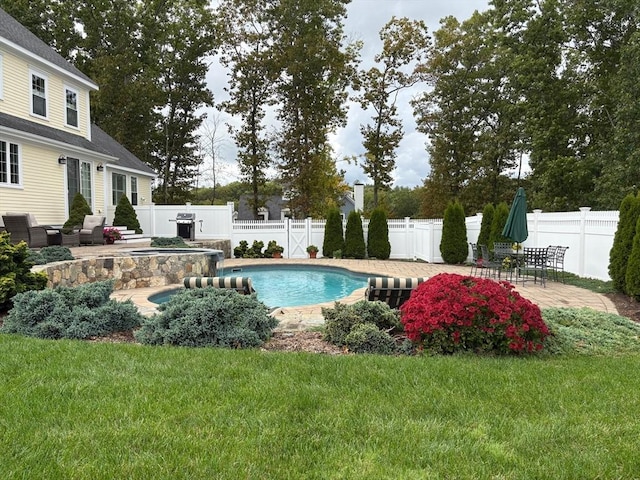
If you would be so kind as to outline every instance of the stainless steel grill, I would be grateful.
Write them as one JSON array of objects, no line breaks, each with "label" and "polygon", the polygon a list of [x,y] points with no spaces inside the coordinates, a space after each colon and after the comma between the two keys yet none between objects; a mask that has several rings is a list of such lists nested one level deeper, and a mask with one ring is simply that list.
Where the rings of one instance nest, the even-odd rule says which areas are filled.
[{"label": "stainless steel grill", "polygon": [[178,213],[175,220],[177,225],[177,236],[191,241],[195,240],[195,221],[196,217],[195,213],[189,213],[185,212],[183,213]]}]

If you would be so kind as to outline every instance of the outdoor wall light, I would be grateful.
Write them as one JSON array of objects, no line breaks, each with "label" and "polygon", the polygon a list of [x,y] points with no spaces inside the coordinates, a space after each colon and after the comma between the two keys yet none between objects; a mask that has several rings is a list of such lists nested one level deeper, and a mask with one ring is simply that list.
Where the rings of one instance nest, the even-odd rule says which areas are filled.
[{"label": "outdoor wall light", "polygon": [[102,172],[104,169],[104,167],[101,163],[97,165],[97,170],[98,172]]},{"label": "outdoor wall light", "polygon": [[67,163],[67,159],[65,155],[63,154],[61,154],[58,159],[58,163],[61,165],[63,165]]}]

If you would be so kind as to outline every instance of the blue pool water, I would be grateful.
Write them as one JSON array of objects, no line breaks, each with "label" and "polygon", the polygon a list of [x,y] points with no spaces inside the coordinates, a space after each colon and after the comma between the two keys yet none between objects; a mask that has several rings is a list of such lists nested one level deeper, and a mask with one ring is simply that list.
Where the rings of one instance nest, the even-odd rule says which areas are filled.
[{"label": "blue pool water", "polygon": [[[317,266],[300,266],[290,265],[274,266],[267,265],[244,267],[240,269],[225,268],[222,276],[229,277],[250,277],[259,299],[270,308],[301,306],[334,301],[350,295],[354,290],[366,287],[368,275],[354,273],[343,269]],[[175,293],[182,289],[177,289],[150,296],[149,300],[155,303],[164,303]]]}]

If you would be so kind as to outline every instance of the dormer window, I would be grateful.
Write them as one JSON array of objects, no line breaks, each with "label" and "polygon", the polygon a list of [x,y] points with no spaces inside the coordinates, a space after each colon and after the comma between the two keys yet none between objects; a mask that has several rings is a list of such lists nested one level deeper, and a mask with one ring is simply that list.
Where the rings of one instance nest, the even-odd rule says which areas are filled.
[{"label": "dormer window", "polygon": [[32,103],[32,114],[42,117],[47,117],[47,91],[46,78],[43,76],[32,72],[31,77]]},{"label": "dormer window", "polygon": [[66,125],[74,127],[78,127],[78,95],[76,91],[69,88],[65,88],[66,106]]}]

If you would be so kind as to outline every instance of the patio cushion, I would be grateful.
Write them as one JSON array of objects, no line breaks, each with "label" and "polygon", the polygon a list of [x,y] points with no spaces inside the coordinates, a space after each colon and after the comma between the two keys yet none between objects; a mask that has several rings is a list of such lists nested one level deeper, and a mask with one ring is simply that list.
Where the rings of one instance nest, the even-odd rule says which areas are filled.
[{"label": "patio cushion", "polygon": [[370,301],[381,301],[386,303],[392,308],[398,308],[409,299],[412,291],[420,284],[427,280],[428,277],[407,278],[397,277],[370,277],[368,280],[368,287],[365,293],[366,299]]},{"label": "patio cushion", "polygon": [[255,291],[252,284],[251,278],[247,277],[185,277],[183,281],[185,288],[197,288],[210,287],[219,288],[234,289],[240,293],[247,294],[254,293]]}]

